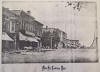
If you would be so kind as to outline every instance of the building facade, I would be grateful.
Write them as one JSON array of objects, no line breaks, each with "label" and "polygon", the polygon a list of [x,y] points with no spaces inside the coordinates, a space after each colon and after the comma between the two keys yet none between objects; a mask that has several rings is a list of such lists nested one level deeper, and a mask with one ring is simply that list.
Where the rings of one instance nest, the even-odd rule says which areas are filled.
[{"label": "building facade", "polygon": [[80,48],[81,45],[80,44],[79,40],[73,40],[67,39],[66,47],[69,48]]},{"label": "building facade", "polygon": [[[22,41],[20,41],[21,43],[20,42],[21,45],[19,46],[23,45],[21,46],[28,44],[26,45],[28,46],[32,45],[32,47],[40,47],[41,45],[40,41],[41,37],[41,30],[43,26],[43,24],[35,20],[35,18],[31,16],[30,11],[25,12],[21,10],[12,10],[12,12],[20,16],[21,17],[21,21],[20,25],[19,29],[20,27],[19,32],[26,38],[21,40],[22,39],[18,38]],[[26,43],[23,43],[25,42],[26,40]],[[31,43],[28,42],[33,42]],[[22,48],[24,47],[20,47]],[[24,42],[23,41],[24,39]]]},{"label": "building facade", "polygon": [[[22,10],[9,10],[8,8],[4,8],[3,6],[2,19],[2,31],[3,35],[2,33],[3,38],[4,38],[4,35],[3,34],[6,33],[7,37],[8,35],[10,39],[8,39],[12,41],[9,41],[8,42],[8,43],[12,42],[13,47],[10,47],[7,45],[9,48],[18,49],[25,49],[25,47],[29,47],[30,46],[36,48],[36,47],[40,47],[41,43],[41,36],[42,32],[41,31],[43,30],[41,30],[43,26],[43,24],[35,20],[35,18],[30,15],[30,11],[26,12],[25,12]],[[2,44],[6,43],[6,42],[8,41],[7,40],[6,40],[7,39],[2,39],[3,43]],[[5,43],[4,41],[5,41],[6,41]]]},{"label": "building facade", "polygon": [[18,15],[17,15],[13,13],[7,8],[4,8],[3,6],[2,11],[2,45],[3,49],[2,47],[3,52],[5,50],[11,50],[16,49],[18,45],[16,44],[18,44],[17,41],[16,35],[18,35],[18,30],[20,29],[18,29],[20,21],[19,22],[20,18]]},{"label": "building facade", "polygon": [[[66,41],[67,37],[67,34],[63,31],[59,30],[61,29],[55,28],[43,28],[42,31],[42,33],[46,32],[50,32],[50,36],[53,40],[54,35],[55,37],[59,37],[58,38],[57,48],[64,48],[65,46]],[[50,41],[51,41],[51,40],[50,39]],[[53,44],[53,41],[52,42]]]}]

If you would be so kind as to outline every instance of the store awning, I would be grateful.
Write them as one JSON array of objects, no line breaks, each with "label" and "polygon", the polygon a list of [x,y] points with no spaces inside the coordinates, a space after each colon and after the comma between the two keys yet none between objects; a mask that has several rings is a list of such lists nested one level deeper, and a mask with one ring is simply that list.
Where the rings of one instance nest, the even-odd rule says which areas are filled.
[{"label": "store awning", "polygon": [[19,39],[21,40],[33,42],[38,42],[38,40],[33,37],[29,37],[24,35],[20,32],[19,33]]},{"label": "store awning", "polygon": [[4,40],[9,41],[15,41],[10,37],[9,37],[7,33],[3,32],[2,34],[2,38],[0,39]]},{"label": "store awning", "polygon": [[28,37],[28,41],[34,42],[38,42],[38,40],[33,37]]},{"label": "store awning", "polygon": [[34,37],[38,40],[42,40],[38,37]]}]

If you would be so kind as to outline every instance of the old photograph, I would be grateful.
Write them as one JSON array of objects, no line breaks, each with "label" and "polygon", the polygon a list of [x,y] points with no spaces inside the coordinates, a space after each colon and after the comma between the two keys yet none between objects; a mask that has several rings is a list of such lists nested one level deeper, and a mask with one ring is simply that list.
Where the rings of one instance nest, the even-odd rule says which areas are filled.
[{"label": "old photograph", "polygon": [[97,63],[98,61],[98,34],[97,15],[97,4],[96,2],[80,1],[3,1],[2,4],[2,51],[2,64],[23,63]]}]

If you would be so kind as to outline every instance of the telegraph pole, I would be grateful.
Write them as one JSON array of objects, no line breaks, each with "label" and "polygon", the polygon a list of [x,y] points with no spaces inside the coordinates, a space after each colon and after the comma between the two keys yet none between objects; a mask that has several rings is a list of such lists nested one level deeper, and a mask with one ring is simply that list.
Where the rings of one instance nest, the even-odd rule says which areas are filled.
[{"label": "telegraph pole", "polygon": [[95,32],[96,36],[96,51],[97,55],[96,53],[97,59],[98,62],[98,56],[99,58],[98,51],[98,26],[97,22],[98,24],[97,20],[98,16],[97,15],[97,4],[95,4],[96,6],[96,21],[95,30],[96,34]]},{"label": "telegraph pole", "polygon": [[52,48],[52,35],[51,37],[51,50]]},{"label": "telegraph pole", "polygon": [[51,45],[51,50],[52,48],[52,44],[53,40],[52,42],[53,36],[53,30],[50,35],[51,39],[51,43],[50,41]]},{"label": "telegraph pole", "polygon": [[14,41],[15,45],[15,49],[17,49],[16,44],[16,33],[14,37],[15,43]]}]

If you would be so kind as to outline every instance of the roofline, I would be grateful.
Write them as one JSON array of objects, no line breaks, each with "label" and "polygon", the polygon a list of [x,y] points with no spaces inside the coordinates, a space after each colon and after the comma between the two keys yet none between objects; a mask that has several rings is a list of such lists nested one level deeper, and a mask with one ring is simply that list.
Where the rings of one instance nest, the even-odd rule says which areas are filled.
[{"label": "roofline", "polygon": [[65,32],[61,30],[58,28],[42,28],[45,29],[55,29],[65,33]]},{"label": "roofline", "polygon": [[20,16],[18,15],[13,12],[11,11],[13,10],[9,10],[9,8],[2,7],[2,9],[4,9],[17,16]]},{"label": "roofline", "polygon": [[39,22],[37,23],[43,26],[43,25],[45,25],[40,22],[36,20],[33,21]]},{"label": "roofline", "polygon": [[[31,17],[32,19],[36,19],[33,16],[27,14],[24,10],[10,10],[10,11],[20,11],[24,13],[28,16]],[[19,15],[15,13],[16,15]],[[14,13],[14,12],[13,12]]]},{"label": "roofline", "polygon": [[72,41],[80,41],[78,40],[69,40]]}]

